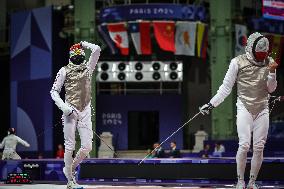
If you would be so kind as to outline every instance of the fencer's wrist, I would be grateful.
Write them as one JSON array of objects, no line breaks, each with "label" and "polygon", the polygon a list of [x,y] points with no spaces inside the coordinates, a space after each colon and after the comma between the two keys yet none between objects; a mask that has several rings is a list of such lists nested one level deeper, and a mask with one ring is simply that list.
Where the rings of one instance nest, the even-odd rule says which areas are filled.
[{"label": "fencer's wrist", "polygon": [[90,43],[85,41],[81,41],[82,47],[87,48],[93,51],[100,51],[101,49],[99,48],[101,47],[95,44]]},{"label": "fencer's wrist", "polygon": [[269,63],[268,67],[269,69],[270,74],[271,73],[275,73],[278,66],[278,64],[277,63],[273,61],[274,62]]},{"label": "fencer's wrist", "polygon": [[271,74],[275,74],[276,70],[277,69],[270,69],[269,72]]},{"label": "fencer's wrist", "polygon": [[70,116],[73,112],[74,110],[73,110],[67,115]]},{"label": "fencer's wrist", "polygon": [[273,73],[269,72],[268,77],[270,79],[276,79],[276,72]]},{"label": "fencer's wrist", "polygon": [[81,41],[82,46],[86,48],[88,48],[92,46],[92,45],[96,45],[95,44],[85,41]]},{"label": "fencer's wrist", "polygon": [[214,108],[213,104],[210,102],[208,104],[209,108],[207,109],[211,109],[210,110]]},{"label": "fencer's wrist", "polygon": [[80,44],[83,48],[87,48],[88,46],[88,42],[84,41],[81,41]]},{"label": "fencer's wrist", "polygon": [[64,115],[71,115],[73,111],[73,107],[72,109],[69,105],[68,107],[68,104],[64,103],[65,104],[61,107],[63,108],[61,109]]}]

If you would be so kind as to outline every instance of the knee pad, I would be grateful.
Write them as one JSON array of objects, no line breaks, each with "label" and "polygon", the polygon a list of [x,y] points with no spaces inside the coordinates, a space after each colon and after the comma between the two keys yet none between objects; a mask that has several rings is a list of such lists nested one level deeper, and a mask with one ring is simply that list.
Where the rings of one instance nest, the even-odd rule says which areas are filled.
[{"label": "knee pad", "polygon": [[75,152],[75,145],[65,145],[65,151],[72,152],[72,154],[74,150]]},{"label": "knee pad", "polygon": [[239,144],[239,150],[244,152],[248,152],[250,147],[250,143],[246,142],[247,143]]},{"label": "knee pad", "polygon": [[72,151],[72,153],[75,149],[75,143],[73,143],[65,141],[64,143],[65,149],[65,150],[70,151]]},{"label": "knee pad", "polygon": [[87,140],[82,143],[81,148],[84,152],[86,152],[87,155],[92,149],[92,139],[88,140]]},{"label": "knee pad", "polygon": [[256,152],[262,152],[264,150],[265,142],[266,141],[262,140],[258,142],[253,144],[253,151]]},{"label": "knee pad", "polygon": [[73,155],[73,150],[65,149],[64,152],[65,154],[69,154]]},{"label": "knee pad", "polygon": [[87,144],[89,145],[85,145],[81,147],[81,151],[85,154],[88,155],[89,153],[92,149],[92,144]]}]

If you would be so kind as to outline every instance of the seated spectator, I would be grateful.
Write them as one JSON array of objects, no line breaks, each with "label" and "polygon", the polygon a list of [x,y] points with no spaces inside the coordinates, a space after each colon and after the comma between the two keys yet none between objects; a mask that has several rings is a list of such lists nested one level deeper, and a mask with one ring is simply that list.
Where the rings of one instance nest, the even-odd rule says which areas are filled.
[{"label": "seated spectator", "polygon": [[58,147],[56,154],[56,158],[59,159],[65,158],[64,157],[64,149],[62,144],[59,144]]},{"label": "seated spectator", "polygon": [[154,143],[153,146],[154,150],[157,146],[158,147],[154,152],[153,157],[156,158],[165,158],[165,152],[164,151],[158,142],[156,143]]},{"label": "seated spectator", "polygon": [[149,149],[148,148],[147,153],[148,154],[147,158],[154,158],[155,154],[154,150],[151,154],[149,153],[153,150]]},{"label": "seated spectator", "polygon": [[211,145],[207,144],[203,147],[205,148],[199,152],[201,158],[209,158],[209,156],[212,152],[210,148],[210,146]]},{"label": "seated spectator", "polygon": [[221,144],[221,142],[217,142],[216,144],[215,142],[215,148],[213,154],[214,157],[222,157],[222,153],[225,152],[225,148],[224,145]]},{"label": "seated spectator", "polygon": [[43,159],[43,154],[41,153],[39,153],[37,158],[39,159]]},{"label": "seated spectator", "polygon": [[176,148],[176,142],[174,141],[173,140],[170,144],[171,149],[169,155],[170,158],[180,158],[181,157],[180,150]]}]

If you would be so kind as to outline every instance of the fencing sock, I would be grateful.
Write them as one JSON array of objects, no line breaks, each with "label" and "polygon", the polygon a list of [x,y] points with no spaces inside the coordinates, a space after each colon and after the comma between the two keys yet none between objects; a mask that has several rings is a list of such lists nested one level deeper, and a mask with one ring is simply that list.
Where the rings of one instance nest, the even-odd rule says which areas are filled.
[{"label": "fencing sock", "polygon": [[64,169],[64,173],[68,181],[72,180],[72,172],[71,167],[73,160],[73,156],[72,158],[73,152],[74,151],[65,150],[64,157],[64,161],[65,165]]},{"label": "fencing sock", "polygon": [[253,156],[251,162],[250,179],[249,183],[253,184],[255,181],[257,177],[262,164],[263,158],[263,151],[261,150],[255,150],[253,154]]},{"label": "fencing sock", "polygon": [[237,153],[236,157],[237,169],[238,180],[244,180],[244,176],[247,160],[247,150],[249,149],[241,149],[244,148],[240,146]]},{"label": "fencing sock", "polygon": [[72,173],[74,173],[77,166],[82,162],[84,158],[86,158],[89,152],[89,151],[82,148],[80,148],[75,157],[73,161],[72,168]]}]

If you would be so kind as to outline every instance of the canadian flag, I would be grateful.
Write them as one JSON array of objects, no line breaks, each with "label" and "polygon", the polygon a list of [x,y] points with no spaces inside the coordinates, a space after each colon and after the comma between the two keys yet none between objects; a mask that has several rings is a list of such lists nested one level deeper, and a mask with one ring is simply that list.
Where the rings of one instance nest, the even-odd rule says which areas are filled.
[{"label": "canadian flag", "polygon": [[126,27],[126,23],[125,22],[122,22],[118,23],[112,23],[107,25],[108,30],[111,38],[115,43],[118,48],[119,48],[122,55],[128,55],[129,53],[129,47],[128,36]]},{"label": "canadian flag", "polygon": [[160,48],[166,51],[170,51],[175,52],[175,22],[173,21],[153,21],[154,31],[155,36]]},{"label": "canadian flag", "polygon": [[[98,32],[100,33],[100,37],[102,38],[109,48],[112,55],[113,54],[117,54],[119,53],[115,43],[114,42],[110,37],[109,34],[107,27],[108,26],[104,23],[100,24],[102,25],[98,25]],[[102,49],[104,49],[103,47]]]}]

